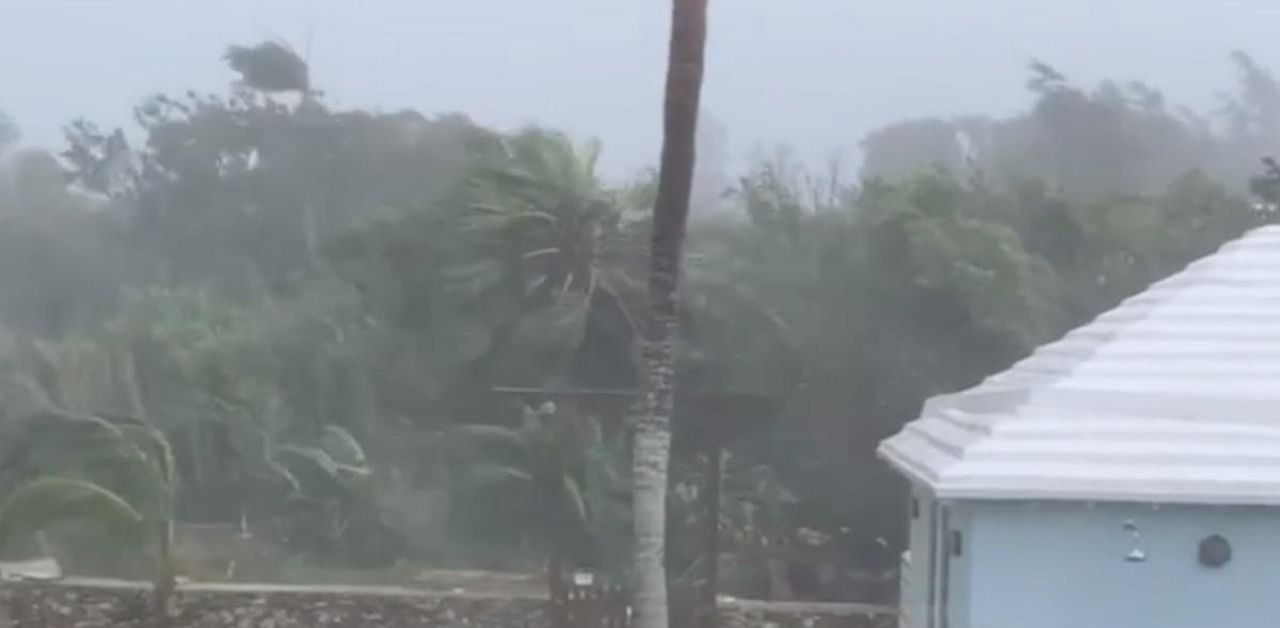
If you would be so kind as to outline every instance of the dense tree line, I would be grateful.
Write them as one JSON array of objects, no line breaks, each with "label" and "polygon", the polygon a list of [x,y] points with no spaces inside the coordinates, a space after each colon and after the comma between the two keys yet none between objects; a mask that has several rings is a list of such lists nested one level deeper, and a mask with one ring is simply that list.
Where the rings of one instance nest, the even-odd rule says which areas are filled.
[{"label": "dense tree line", "polygon": [[[656,181],[649,173],[621,183],[606,181],[594,170],[600,147],[548,129],[494,131],[457,114],[383,113],[332,108],[293,65],[253,67],[250,48],[228,55],[242,79],[228,94],[157,95],[137,107],[138,138],[76,120],[62,155],[15,148],[12,125],[0,121],[0,321],[3,325],[0,442],[31,430],[32,417],[127,416],[161,431],[181,480],[173,512],[179,522],[242,522],[296,556],[330,565],[381,566],[403,556],[427,564],[530,566],[553,544],[574,561],[615,568],[628,562],[628,398],[550,398],[494,393],[495,387],[623,391],[639,387],[646,254]],[[1264,68],[1236,54],[1243,81],[1222,112],[1201,116],[1172,110],[1156,89],[1138,83],[1079,88],[1042,63],[1033,67],[1027,112],[1010,117],[898,122],[867,136],[863,178],[853,185],[780,155],[759,161],[719,194],[695,183],[695,201],[722,206],[689,225],[678,390],[694,393],[748,393],[777,401],[767,428],[731,446],[725,517],[731,527],[758,535],[808,526],[840,537],[850,566],[888,560],[877,538],[899,544],[903,490],[872,455],[875,444],[913,416],[927,396],[968,386],[1249,228],[1272,219],[1274,206],[1255,202],[1247,189],[1266,192],[1275,177],[1257,162],[1280,141],[1280,87]],[[678,578],[697,558],[696,546],[680,536],[696,522],[690,491],[699,471],[676,442],[668,566]],[[676,439],[685,425],[749,411],[687,403],[676,408]],[[37,465],[0,467],[5,492],[42,472]],[[132,476],[93,472],[104,490],[130,495]]]}]

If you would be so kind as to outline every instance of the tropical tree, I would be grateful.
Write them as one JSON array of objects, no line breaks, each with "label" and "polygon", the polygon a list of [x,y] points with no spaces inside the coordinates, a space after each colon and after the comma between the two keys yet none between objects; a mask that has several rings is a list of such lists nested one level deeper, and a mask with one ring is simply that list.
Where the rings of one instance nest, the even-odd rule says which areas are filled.
[{"label": "tropical tree", "polygon": [[278,446],[269,454],[268,469],[276,473],[286,491],[272,496],[283,501],[279,518],[283,524],[283,539],[287,547],[321,559],[337,557],[347,564],[372,565],[390,563],[396,546],[393,533],[382,521],[377,508],[374,475],[363,447],[350,432],[336,425],[327,425],[313,444],[290,443]]},{"label": "tropical tree", "polygon": [[[785,532],[784,509],[796,502],[794,495],[779,479],[775,470],[767,464],[753,464],[735,455],[727,453],[719,458],[722,487],[722,495],[714,524],[719,526],[724,543],[722,553],[734,553],[744,545],[765,543]],[[687,587],[699,581],[708,557],[702,550],[708,523],[701,488],[707,486],[704,475],[716,471],[714,466],[673,463],[673,494],[668,503],[672,509],[670,530],[677,533],[670,541],[668,551],[673,554],[668,561],[676,582]],[[768,591],[750,587],[750,583],[734,582],[734,595],[748,594],[752,597],[767,597]],[[760,569],[757,574],[763,576],[767,569]]]},{"label": "tropical tree", "polygon": [[73,183],[111,198],[119,213],[128,217],[134,247],[147,252],[155,263],[151,281],[192,283],[212,280],[250,294],[287,287],[318,265],[323,242],[356,226],[362,214],[384,205],[417,206],[438,199],[453,185],[489,134],[459,114],[428,118],[413,111],[385,113],[330,109],[314,91],[296,103],[278,93],[305,89],[306,65],[282,44],[232,47],[225,58],[242,80],[229,94],[154,95],[135,108],[134,115],[145,136],[132,147],[121,130],[103,130],[87,120],[77,120],[65,129],[69,147],[62,155]]},{"label": "tropical tree", "polygon": [[[112,314],[119,286],[136,278],[138,256],[129,250],[123,222],[108,212],[97,211],[94,203],[67,190],[60,165],[54,156],[38,149],[12,151],[0,161],[0,321],[12,331],[52,338],[73,329],[93,326]],[[42,269],[40,273],[29,272],[33,267]]]},{"label": "tropical tree", "polygon": [[1027,111],[1009,117],[967,116],[899,121],[871,133],[861,142],[864,150],[863,178],[902,182],[923,170],[941,168],[963,178],[975,177],[1004,191],[1037,180],[1048,183],[1055,192],[1077,201],[1096,202],[1131,193],[1156,194],[1173,179],[1195,169],[1204,170],[1236,193],[1242,193],[1260,155],[1266,154],[1280,137],[1280,86],[1272,74],[1238,51],[1230,56],[1240,75],[1237,89],[1222,96],[1223,107],[1205,115],[1170,103],[1160,90],[1139,81],[1104,81],[1091,88],[1076,84],[1044,62],[1032,62],[1027,86],[1034,99]]},{"label": "tropical tree", "polygon": [[[604,182],[596,170],[598,143],[579,143],[546,128],[506,134],[481,129],[462,116],[336,109],[310,86],[305,61],[280,43],[230,48],[227,65],[240,81],[228,93],[154,96],[136,112],[142,137],[73,122],[59,161],[39,151],[0,150],[0,322],[23,340],[42,338],[0,356],[25,355],[14,371],[37,383],[51,404],[0,377],[0,416],[18,432],[28,416],[130,417],[164,431],[187,489],[177,509],[184,521],[229,522],[243,517],[257,533],[281,522],[291,549],[329,564],[380,564],[389,554],[384,542],[422,533],[416,522],[389,523],[396,508],[429,493],[466,514],[479,514],[503,537],[560,545],[589,559],[591,538],[610,569],[633,547],[604,529],[633,523],[615,502],[629,496],[638,514],[633,564],[641,621],[659,621],[663,552],[669,569],[683,569],[698,551],[677,542],[665,545],[663,523],[691,522],[679,495],[663,501],[669,431],[674,431],[675,485],[683,485],[682,430],[703,417],[677,402],[672,416],[670,388],[689,401],[702,391],[784,400],[782,421],[749,442],[736,442],[732,459],[773,469],[799,502],[786,508],[786,525],[849,529],[866,541],[898,530],[901,493],[871,451],[875,442],[917,414],[928,396],[969,385],[1253,225],[1275,220],[1280,170],[1255,159],[1276,147],[1280,106],[1274,76],[1244,55],[1234,56],[1241,79],[1225,110],[1204,117],[1173,108],[1153,87],[1129,82],[1077,86],[1047,64],[1034,64],[1026,111],[1010,116],[903,121],[873,134],[864,142],[866,182],[847,186],[831,173],[818,176],[782,151],[750,169],[724,197],[722,152],[726,134],[704,114],[694,167],[694,215],[682,261],[686,163],[693,161],[684,133],[693,127],[704,1],[676,0],[662,170],[620,186]],[[471,421],[524,426],[493,385],[645,391],[631,456],[614,451],[621,411],[563,402],[540,428],[450,428]],[[107,475],[33,469],[0,486],[0,496],[54,473],[56,481],[36,484],[23,494],[66,490],[66,513],[105,494],[63,481],[90,481],[122,499],[151,525],[129,484]],[[635,492],[593,479],[620,462],[632,464]],[[477,494],[501,494],[508,514],[467,512]],[[561,527],[539,522],[537,530],[518,511],[554,504]],[[475,445],[423,456],[442,433]],[[1248,174],[1262,203],[1241,197]],[[444,538],[416,545],[425,555],[448,543]],[[465,545],[461,562],[480,562],[475,547]],[[476,521],[445,512],[430,521]],[[575,440],[598,421],[600,437]],[[423,498],[414,513],[438,509]]]},{"label": "tropical tree", "polygon": [[455,461],[458,488],[472,506],[482,505],[490,519],[532,521],[530,528],[516,530],[526,543],[532,536],[549,550],[552,582],[562,577],[565,558],[577,564],[625,570],[625,566],[617,562],[617,546],[626,542],[617,536],[619,522],[626,522],[625,502],[628,495],[626,484],[616,471],[617,456],[594,416],[560,410],[550,401],[536,408],[524,407],[520,424],[516,427],[472,423],[454,428],[450,435],[463,457]]},{"label": "tropical tree", "polygon": [[1272,205],[1271,211],[1275,211],[1273,207],[1280,203],[1280,165],[1271,157],[1264,157],[1262,160],[1263,170],[1262,174],[1252,177],[1250,181],[1250,191],[1261,200]]},{"label": "tropical tree", "polygon": [[633,457],[633,515],[635,530],[635,604],[638,626],[645,628],[666,628],[669,619],[665,565],[666,492],[674,400],[679,318],[676,301],[695,162],[695,149],[706,35],[706,0],[674,0],[664,113],[664,135],[652,229],[649,269],[649,312],[642,345],[645,361],[644,409],[635,426]]},{"label": "tropical tree", "polygon": [[[177,566],[174,551],[175,507],[179,481],[171,447],[161,431],[133,418],[69,414],[53,407],[5,422],[6,452],[0,463],[0,481],[10,487],[0,505],[0,549],[66,520],[81,520],[117,533],[119,539],[136,544],[153,556],[154,619],[160,625],[165,625],[175,584]],[[39,397],[44,395],[32,384],[30,390]]]},{"label": "tropical tree", "polygon": [[372,472],[359,437],[379,431],[377,407],[356,393],[368,376],[359,369],[374,352],[378,330],[364,320],[355,291],[341,283],[316,280],[296,295],[240,304],[213,291],[152,289],[130,293],[123,313],[98,335],[130,349],[139,383],[138,404],[175,437],[182,467],[199,499],[184,500],[184,515],[196,520],[226,522],[243,519],[253,526],[284,520],[291,548],[325,557],[366,557],[352,538],[363,535],[391,539],[377,531],[377,513],[365,512],[372,499]]},{"label": "tropical tree", "polygon": [[[483,166],[471,181],[471,198],[461,224],[462,233],[469,235],[480,260],[456,269],[454,275],[478,315],[493,319],[501,342],[491,346],[504,359],[507,383],[535,371],[545,384],[548,377],[577,385],[630,386],[635,374],[629,350],[642,302],[642,285],[638,279],[636,247],[629,245],[640,230],[624,213],[627,191],[607,190],[595,172],[600,146],[596,141],[578,147],[562,134],[530,128],[503,141],[505,149],[494,165]],[[612,360],[597,360],[587,368],[580,362],[592,339],[613,346]],[[607,338],[591,337],[592,327],[606,326]],[[600,371],[611,368],[618,371],[608,376]]]}]

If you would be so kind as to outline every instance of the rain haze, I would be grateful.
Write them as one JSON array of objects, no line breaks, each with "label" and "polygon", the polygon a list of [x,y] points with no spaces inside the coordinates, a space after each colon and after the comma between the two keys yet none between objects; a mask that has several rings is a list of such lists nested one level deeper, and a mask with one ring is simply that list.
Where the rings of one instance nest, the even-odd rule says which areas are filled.
[{"label": "rain haze", "polygon": [[0,628],[523,626],[527,628],[890,628],[1275,628],[1280,485],[1280,10],[1274,0],[0,0]]},{"label": "rain haze", "polygon": [[[670,8],[655,0],[559,0],[377,1],[356,6],[341,1],[265,2],[5,1],[0,51],[10,62],[3,72],[4,108],[23,128],[29,143],[60,143],[60,126],[83,115],[107,125],[128,123],[127,111],[142,98],[158,91],[221,90],[231,79],[219,55],[229,42],[280,39],[309,52],[315,85],[344,106],[468,113],[482,123],[508,128],[534,121],[605,141],[604,166],[612,177],[656,164],[660,128],[656,122]],[[1141,80],[1164,90],[1171,102],[1204,108],[1233,80],[1226,54],[1239,48],[1265,64],[1280,58],[1273,32],[1279,9],[1264,0],[1210,3],[1193,0],[1072,1],[1030,0],[974,1],[724,0],[712,3],[704,109],[727,127],[735,160],[761,147],[785,142],[813,161],[839,152],[854,160],[861,135],[892,121],[920,116],[1005,113],[1026,106],[1025,66],[1032,57],[1046,61],[1080,84],[1091,85],[1100,79]]]}]

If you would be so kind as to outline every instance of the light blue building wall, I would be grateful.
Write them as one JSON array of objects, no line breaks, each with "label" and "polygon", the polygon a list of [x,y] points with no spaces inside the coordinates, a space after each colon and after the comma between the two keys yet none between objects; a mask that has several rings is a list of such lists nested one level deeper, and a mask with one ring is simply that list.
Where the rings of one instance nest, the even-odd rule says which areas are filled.
[{"label": "light blue building wall", "polygon": [[[945,559],[946,593],[935,591],[934,596],[945,597],[946,624],[930,623],[926,609],[908,610],[905,603],[929,598],[928,590],[915,579],[903,600],[912,628],[1280,628],[1280,509],[1259,507],[1151,506],[1123,504],[1060,502],[962,502],[949,507],[949,530],[960,534],[951,538],[962,545],[957,555],[953,547]],[[1231,544],[1231,560],[1221,567],[1205,567],[1198,558],[1201,540],[1219,534]],[[913,529],[912,578],[928,571],[913,553],[919,532]],[[1135,547],[1147,557],[1142,563],[1125,560]],[[1124,526],[1126,521],[1136,522],[1140,539],[1136,542]]]}]

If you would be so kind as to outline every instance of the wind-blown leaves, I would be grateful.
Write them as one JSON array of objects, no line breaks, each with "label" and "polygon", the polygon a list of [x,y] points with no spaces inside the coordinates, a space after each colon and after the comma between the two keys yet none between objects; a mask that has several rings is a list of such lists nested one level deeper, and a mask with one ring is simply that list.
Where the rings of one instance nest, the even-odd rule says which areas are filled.
[{"label": "wind-blown leaves", "polygon": [[330,424],[323,427],[322,444],[323,448],[332,455],[335,461],[348,466],[364,466],[367,461],[364,450],[360,443],[349,431],[339,426]]},{"label": "wind-blown leaves", "polygon": [[[378,505],[378,489],[372,468],[368,466],[363,447],[355,437],[343,428],[330,425],[315,438],[320,444],[291,443],[272,448],[268,468],[274,471],[286,493],[275,495],[277,523],[282,527],[283,541],[288,548],[320,558],[344,557],[349,560],[358,560],[364,546],[376,540],[368,536],[388,532]],[[389,542],[386,537],[376,542]]]},{"label": "wind-blown leaves", "polygon": [[506,509],[515,508],[513,516],[525,518],[536,524],[532,529],[546,542],[557,545],[560,553],[595,545],[595,551],[608,553],[609,546],[599,537],[617,530],[620,499],[617,473],[611,468],[613,451],[606,453],[599,426],[593,417],[575,415],[548,402],[537,408],[524,407],[519,427],[472,424],[456,426],[451,433],[459,458],[458,485],[465,496],[482,501],[501,499]]},{"label": "wind-blown leaves", "polygon": [[[476,492],[497,491],[501,509],[479,508],[510,548],[595,540],[608,553],[625,545],[604,528],[629,526],[624,390],[636,387],[640,331],[647,328],[646,267],[656,180],[651,171],[620,185],[598,173],[601,145],[542,128],[498,134],[462,117],[340,109],[309,88],[305,59],[281,43],[228,49],[227,62],[242,81],[226,95],[156,96],[136,108],[140,138],[82,121],[70,124],[64,162],[78,189],[67,192],[55,157],[9,153],[0,165],[0,320],[20,333],[0,335],[0,496],[43,474],[93,480],[149,519],[177,510],[194,520],[245,520],[257,535],[284,528],[277,541],[321,531],[289,547],[311,557],[351,559],[344,548],[392,537],[380,517],[404,503],[471,535]],[[681,306],[680,411],[733,427],[763,413],[782,417],[737,443],[724,492],[743,510],[796,496],[803,516],[857,523],[884,535],[898,528],[900,490],[871,452],[874,443],[914,416],[925,396],[966,386],[1253,225],[1274,219],[1278,169],[1257,159],[1272,152],[1280,109],[1274,75],[1237,54],[1241,83],[1220,116],[1187,117],[1149,86],[1120,82],[1085,89],[1040,66],[1026,111],[1007,117],[905,121],[866,138],[865,182],[846,186],[837,167],[816,175],[785,151],[747,169],[716,215],[693,212]],[[604,391],[547,410],[508,408],[493,386]],[[738,412],[738,401],[690,412],[692,394],[727,390],[758,412]],[[436,558],[448,535],[392,557]],[[427,455],[418,435],[444,433],[448,445]],[[108,212],[71,198],[83,189],[99,192]],[[1263,204],[1241,197],[1248,173]],[[401,521],[405,536],[431,536]]]},{"label": "wind-blown leaves", "polygon": [[290,469],[294,476],[300,479],[304,494],[313,492],[318,495],[329,497],[341,495],[356,484],[369,477],[371,470],[366,467],[340,463],[324,448],[295,445],[286,445],[279,448],[277,456],[286,467]]},{"label": "wind-blown leaves", "polygon": [[578,482],[572,475],[566,474],[562,476],[562,482],[564,498],[576,519],[585,522],[589,520],[590,514],[583,491],[580,487]]},{"label": "wind-blown leaves", "polygon": [[467,424],[454,427],[451,432],[462,446],[498,447],[511,451],[520,451],[528,447],[527,436],[520,431],[500,426],[483,424]]},{"label": "wind-blown leaves", "polygon": [[[628,227],[623,221],[623,193],[605,187],[595,172],[601,146],[596,142],[576,146],[566,135],[532,128],[505,138],[503,154],[481,168],[469,183],[470,199],[459,228],[483,258],[448,272],[488,312],[499,306],[492,293],[506,294],[507,319],[515,330],[508,341],[491,347],[518,368],[530,363],[546,365],[548,377],[567,376],[575,356],[583,352],[591,317],[605,310],[620,313],[625,327],[613,333],[629,336],[615,344],[629,346],[643,307],[643,288],[626,256],[614,247]],[[624,354],[617,358],[628,362],[632,356]]]},{"label": "wind-blown leaves", "polygon": [[484,493],[495,490],[509,490],[515,487],[523,487],[533,482],[534,476],[527,471],[514,467],[495,464],[478,463],[469,465],[462,471],[461,482],[466,490]]},{"label": "wind-blown leaves", "polygon": [[0,546],[39,531],[55,523],[74,519],[87,521],[127,534],[139,534],[144,519],[143,515],[119,495],[99,485],[83,480],[59,477],[43,477],[22,485],[8,495],[0,505]]}]

